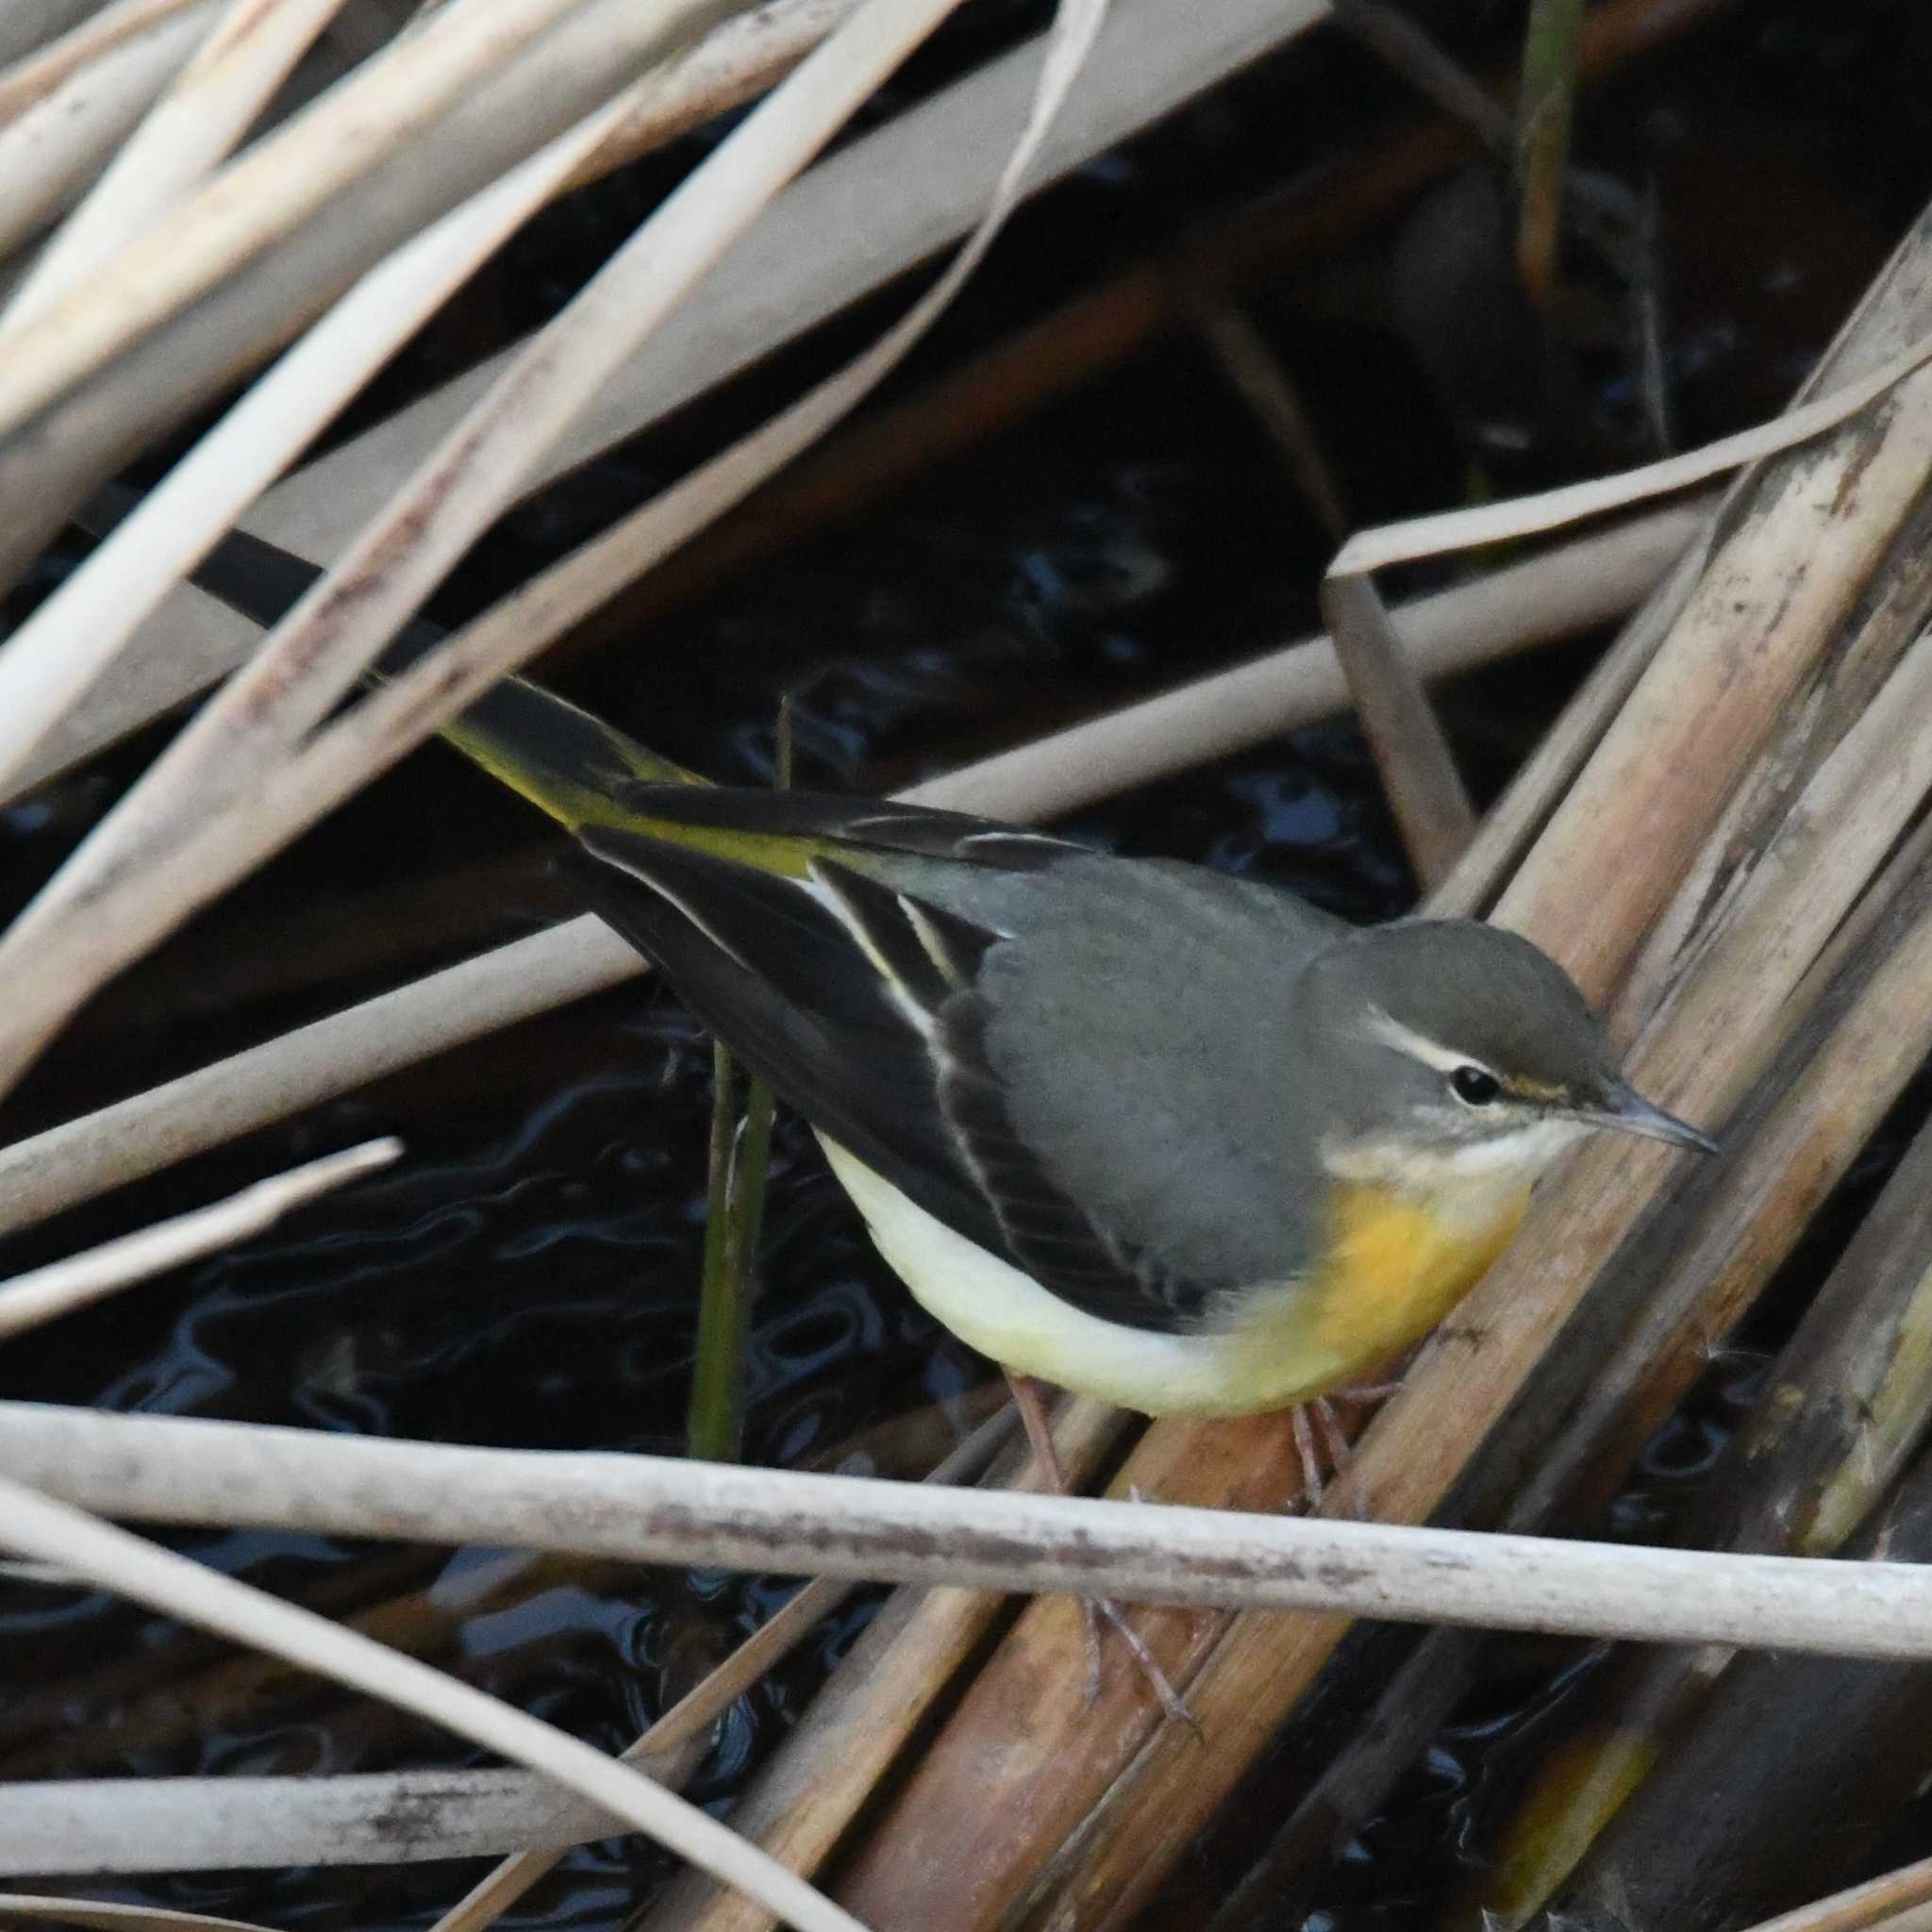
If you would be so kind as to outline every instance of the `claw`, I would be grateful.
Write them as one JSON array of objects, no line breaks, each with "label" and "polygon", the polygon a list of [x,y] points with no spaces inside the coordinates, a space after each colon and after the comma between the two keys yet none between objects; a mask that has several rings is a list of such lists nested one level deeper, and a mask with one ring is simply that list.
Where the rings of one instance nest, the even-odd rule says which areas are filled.
[{"label": "claw", "polygon": [[1304,1513],[1313,1513],[1322,1507],[1328,1481],[1340,1476],[1353,1457],[1354,1445],[1342,1426],[1337,1405],[1368,1406],[1386,1401],[1400,1391],[1403,1382],[1337,1388],[1292,1407],[1289,1414],[1303,1474],[1302,1502]]},{"label": "claw", "polygon": [[1204,1741],[1204,1732],[1194,1713],[1175,1688],[1140,1633],[1133,1628],[1117,1605],[1108,1598],[1083,1600],[1091,1610],[1107,1620],[1120,1636],[1168,1717],[1187,1725],[1198,1741]]}]

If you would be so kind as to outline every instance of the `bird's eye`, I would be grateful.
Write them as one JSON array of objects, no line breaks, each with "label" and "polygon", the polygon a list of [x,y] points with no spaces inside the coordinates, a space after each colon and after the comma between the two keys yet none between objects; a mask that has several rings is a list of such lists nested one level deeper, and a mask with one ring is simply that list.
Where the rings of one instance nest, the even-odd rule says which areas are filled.
[{"label": "bird's eye", "polygon": [[1487,1106],[1497,1099],[1501,1091],[1501,1084],[1494,1074],[1477,1066],[1466,1064],[1455,1069],[1450,1078],[1452,1090],[1460,1101],[1474,1107]]}]

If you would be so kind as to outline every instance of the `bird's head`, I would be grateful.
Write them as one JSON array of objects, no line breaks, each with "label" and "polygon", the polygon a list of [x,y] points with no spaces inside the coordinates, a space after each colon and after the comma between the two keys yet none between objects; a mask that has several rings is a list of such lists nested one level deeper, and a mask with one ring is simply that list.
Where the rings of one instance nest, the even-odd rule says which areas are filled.
[{"label": "bird's head", "polygon": [[1621,1131],[1709,1152],[1717,1143],[1643,1098],[1624,1080],[1601,1024],[1567,974],[1531,942],[1503,929],[1474,922],[1417,920],[1363,930],[1325,949],[1305,969],[1303,993],[1317,1082],[1322,1165],[1336,1177],[1430,1189],[1485,1175],[1531,1179],[1576,1138],[1596,1128]]}]

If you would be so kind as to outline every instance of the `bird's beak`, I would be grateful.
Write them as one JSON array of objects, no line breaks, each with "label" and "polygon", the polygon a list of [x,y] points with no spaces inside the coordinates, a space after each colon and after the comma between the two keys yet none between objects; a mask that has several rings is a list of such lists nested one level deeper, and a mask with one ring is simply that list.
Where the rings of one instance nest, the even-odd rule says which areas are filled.
[{"label": "bird's beak", "polygon": [[1628,1085],[1620,1080],[1612,1085],[1607,1106],[1591,1117],[1601,1126],[1709,1154],[1718,1153],[1720,1144],[1707,1134],[1655,1106]]}]

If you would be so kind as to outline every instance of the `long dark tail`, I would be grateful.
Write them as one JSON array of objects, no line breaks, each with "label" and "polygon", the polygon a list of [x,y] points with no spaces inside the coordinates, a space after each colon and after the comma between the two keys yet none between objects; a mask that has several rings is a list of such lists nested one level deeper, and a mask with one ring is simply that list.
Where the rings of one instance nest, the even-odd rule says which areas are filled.
[{"label": "long dark tail", "polygon": [[[659,756],[584,710],[525,678],[508,676],[441,731],[445,741],[573,831],[598,824],[630,827],[634,818],[620,804],[624,791],[641,783],[703,784],[703,777]],[[313,562],[242,530],[231,532],[191,574],[191,580],[204,591],[266,628],[279,622],[323,574]],[[441,626],[419,616],[403,628],[380,661],[375,676],[393,675],[426,654],[448,635]],[[102,538],[136,508],[140,492],[113,484],[97,493],[75,519],[84,531]]]}]

